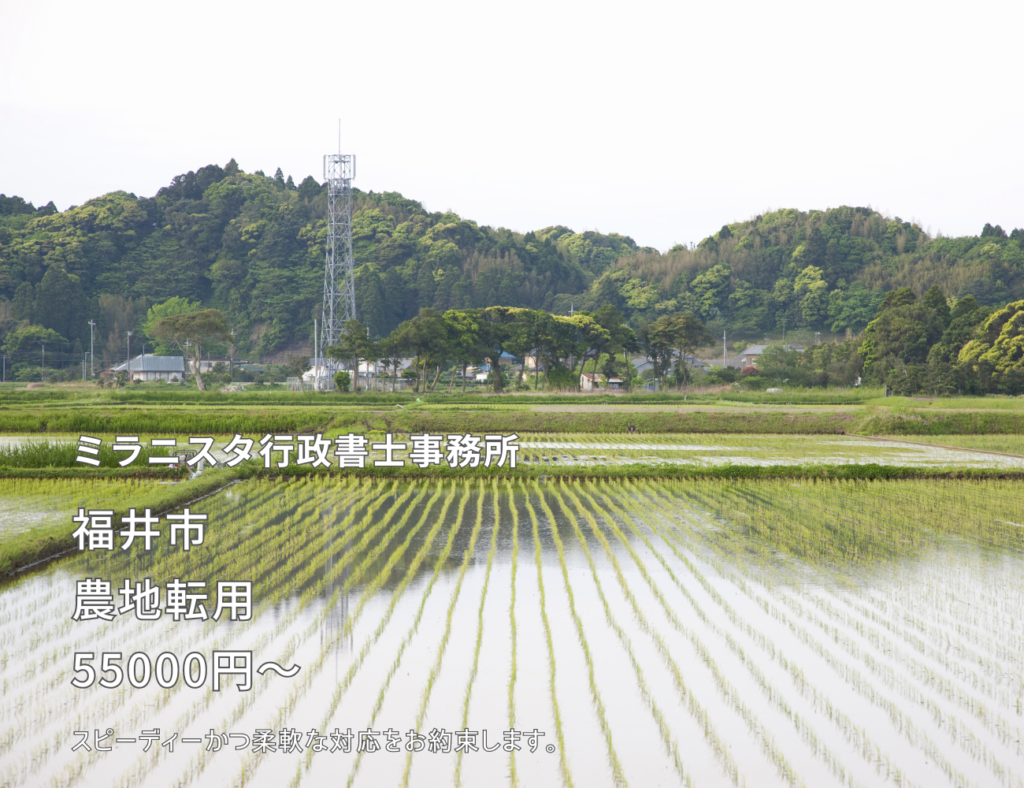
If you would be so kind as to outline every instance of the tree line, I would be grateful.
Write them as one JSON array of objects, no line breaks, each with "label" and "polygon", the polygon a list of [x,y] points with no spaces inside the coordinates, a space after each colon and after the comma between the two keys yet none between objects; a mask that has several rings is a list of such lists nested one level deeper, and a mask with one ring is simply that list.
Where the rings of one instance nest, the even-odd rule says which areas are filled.
[{"label": "tree line", "polygon": [[972,294],[951,303],[935,285],[919,299],[908,286],[887,293],[877,313],[861,334],[840,342],[812,345],[800,353],[780,344],[769,347],[759,360],[756,370],[747,370],[750,385],[763,387],[785,383],[794,386],[849,386],[859,381],[886,386],[890,393],[901,395],[928,394],[942,396],[961,394],[979,395],[992,393],[1024,395],[1024,299],[995,307],[981,305]]},{"label": "tree line", "polygon": [[[887,293],[906,286],[920,298],[934,285],[951,301],[972,296],[980,306],[995,307],[1024,298],[1024,230],[986,225],[979,235],[959,238],[932,237],[917,225],[858,206],[822,211],[780,210],[726,225],[700,242],[658,252],[617,233],[577,232],[560,225],[524,233],[481,225],[451,212],[433,212],[397,193],[355,192],[352,224],[358,317],[374,338],[385,338],[426,307],[440,313],[504,305],[565,316],[576,310],[594,312],[606,304],[617,309],[635,332],[663,317],[690,313],[713,333],[755,338],[797,328],[828,333],[860,333],[874,319]],[[231,343],[238,356],[256,360],[308,345],[321,310],[326,204],[325,187],[310,176],[297,183],[289,176],[245,172],[233,161],[177,176],[152,198],[116,191],[63,211],[0,195],[0,339],[32,324],[55,332],[67,342],[59,352],[75,365],[89,346],[89,320],[95,321],[97,359],[107,366],[125,357],[127,331],[140,331],[152,307],[177,297],[221,312],[234,333]]]},{"label": "tree line", "polygon": [[704,326],[690,314],[665,316],[635,332],[617,308],[607,304],[595,310],[574,312],[570,317],[541,310],[501,306],[440,312],[426,306],[413,318],[403,322],[385,338],[376,341],[358,320],[348,320],[338,343],[326,348],[326,356],[357,368],[358,361],[381,362],[391,371],[391,385],[394,390],[401,361],[412,357],[417,390],[433,393],[443,372],[449,371],[449,393],[459,377],[464,391],[469,367],[489,366],[489,381],[496,393],[505,390],[502,359],[509,357],[517,361],[515,385],[522,388],[525,375],[533,374],[533,389],[540,389],[542,368],[544,388],[577,389],[582,371],[591,367],[609,378],[620,377],[628,389],[632,383],[630,355],[642,351],[651,361],[656,375],[662,377],[673,369],[678,380],[689,382],[691,365],[686,361],[696,349],[713,341]]}]

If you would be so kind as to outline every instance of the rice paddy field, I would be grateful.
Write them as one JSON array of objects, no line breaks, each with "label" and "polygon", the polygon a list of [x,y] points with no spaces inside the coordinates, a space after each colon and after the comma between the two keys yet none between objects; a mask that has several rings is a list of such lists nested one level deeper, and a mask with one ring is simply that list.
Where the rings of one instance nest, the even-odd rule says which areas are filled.
[{"label": "rice paddy field", "polygon": [[752,465],[767,466],[805,463],[844,464],[870,463],[907,467],[1024,468],[1024,456],[1005,456],[957,449],[1009,452],[1013,448],[1024,449],[1017,436],[944,436],[934,441],[944,446],[929,446],[922,442],[882,441],[852,436],[806,436],[701,434],[697,435],[601,435],[529,434],[520,442],[524,462],[546,464],[629,464]]},{"label": "rice paddy field", "polygon": [[[18,577],[0,588],[0,784],[7,786],[598,786],[1024,786],[1024,501],[1018,481],[416,480],[322,477],[237,483],[192,506],[210,516],[204,544],[187,553],[160,540],[152,551],[80,552]],[[217,581],[252,580],[253,606],[250,620],[139,620],[128,613],[107,621],[72,621],[77,581],[98,577],[164,585],[177,578],[207,582],[212,613]],[[602,439],[536,435],[523,454],[616,457],[798,455],[802,447],[750,436],[701,436],[701,450],[686,436]],[[217,650],[252,651],[254,661],[301,666],[296,676],[254,675],[248,692],[231,676],[214,692],[199,663]],[[99,654],[119,652],[128,676],[115,687],[73,688],[75,652],[93,652],[100,679]],[[913,447],[805,439],[802,457],[911,452]],[[2,495],[3,507],[30,506],[36,488],[10,486]],[[94,732],[111,751],[77,749],[75,731]],[[274,732],[275,750],[235,744],[261,731]],[[75,501],[105,494],[102,485],[69,493]],[[523,738],[503,738],[510,730],[534,732],[535,752]],[[159,680],[141,681],[165,653]],[[140,735],[158,730],[146,751]],[[173,751],[162,742],[178,734]]]},{"label": "rice paddy field", "polygon": [[[593,465],[662,464],[712,466],[729,464],[767,466],[807,463],[832,464],[880,464],[903,467],[1024,469],[1024,436],[1010,435],[914,437],[913,441],[884,440],[838,435],[679,434],[609,435],[550,433],[525,433],[519,438],[520,461],[528,465]],[[20,436],[0,436],[0,460],[4,452],[41,439]],[[212,454],[220,461],[228,459],[223,450],[230,437],[217,438]],[[67,439],[54,439],[54,444],[66,447],[73,458],[76,444]],[[395,452],[395,457],[405,459],[409,456],[409,441],[396,437],[395,442],[404,442],[408,448]],[[117,458],[106,447],[114,436],[106,435],[104,450],[113,457],[106,463],[113,466]],[[383,452],[370,449],[368,462],[385,457]],[[370,433],[370,442],[383,441],[385,435]],[[179,449],[191,449],[186,440],[178,440]],[[343,431],[335,430],[325,434],[331,440]],[[146,465],[145,456],[135,464]]]},{"label": "rice paddy field", "polygon": [[152,491],[160,482],[145,480],[120,481],[73,479],[49,480],[23,479],[0,479],[0,537],[28,531],[32,526],[60,520],[68,520],[80,508],[110,509],[129,506],[147,492]]}]

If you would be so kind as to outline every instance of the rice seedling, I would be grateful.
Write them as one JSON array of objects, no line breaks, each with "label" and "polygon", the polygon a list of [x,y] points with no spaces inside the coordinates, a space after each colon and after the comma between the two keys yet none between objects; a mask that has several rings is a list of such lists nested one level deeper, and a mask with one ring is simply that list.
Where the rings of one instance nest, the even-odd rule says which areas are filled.
[{"label": "rice seedling", "polygon": [[[508,687],[508,719],[509,729],[514,729],[516,725],[516,714],[515,693],[517,674],[517,631],[515,611],[516,601],[516,577],[519,547],[518,540],[518,511],[512,496],[510,486],[506,484],[510,505],[512,524],[512,548],[510,560],[510,582],[511,592],[509,610],[511,649],[510,669]],[[512,788],[518,788],[519,783],[514,750],[509,753],[510,784]],[[483,607],[481,603],[480,615],[482,616]]]},{"label": "rice seedling", "polygon": [[605,709],[596,682],[593,661],[576,605],[565,561],[563,545],[555,518],[546,500],[535,483],[534,490],[539,494],[540,504],[548,518],[549,526],[558,554],[559,562],[568,599],[570,612],[587,666],[589,683],[592,697],[604,737],[609,761],[614,781],[619,786],[627,785],[614,747]]},{"label": "rice seedling", "polygon": [[[626,653],[633,668],[640,694],[655,720],[663,742],[681,781],[688,786],[693,785],[692,780],[683,764],[678,745],[669,728],[664,715],[651,693],[644,678],[643,670],[638,662],[628,636],[614,618],[602,588],[598,571],[591,554],[584,534],[573,511],[566,503],[562,496],[562,490],[556,490],[556,497],[561,508],[573,527],[580,545],[588,562],[599,598],[602,604],[607,622],[613,630]],[[617,561],[608,544],[590,515],[580,504],[579,500],[571,490],[566,489],[564,493],[571,498],[578,508],[591,523],[593,531],[599,538],[614,566],[617,578],[632,602],[636,612],[635,600],[629,592]],[[641,627],[649,631],[645,621],[638,614],[638,619],[642,621]]]},{"label": "rice seedling", "polygon": [[[915,723],[914,719],[902,711],[896,703],[879,692],[875,682],[865,680],[855,668],[834,655],[832,651],[816,640],[810,632],[797,621],[807,617],[807,609],[785,598],[777,587],[765,587],[768,592],[788,606],[793,618],[783,619],[791,631],[798,636],[802,645],[821,657],[863,697],[887,712],[894,725],[908,740],[912,745],[920,748],[941,768],[948,778],[955,781],[965,779],[948,758],[944,756],[942,748]],[[987,764],[995,775],[1001,780],[1011,773],[983,747],[976,746],[977,738],[961,726],[958,730],[960,747]],[[832,628],[823,628],[830,642],[834,642],[841,647],[843,643],[842,638],[837,638]],[[768,605],[741,583],[743,589],[767,609]],[[771,605],[772,615],[779,619],[783,614]],[[867,662],[870,670],[874,663]],[[735,565],[742,572],[742,565]]]},{"label": "rice seedling", "polygon": [[[276,716],[271,724],[276,725],[282,723],[293,708],[298,697],[309,688],[336,642],[351,632],[355,622],[360,616],[369,599],[382,587],[408,548],[416,534],[426,523],[433,504],[440,498],[443,488],[438,487],[427,503],[419,520],[409,531],[403,543],[391,553],[385,564],[374,578],[364,589],[354,612],[347,615],[343,626],[320,650],[320,654],[300,684],[292,691],[288,702],[277,710]],[[444,516],[455,495],[454,486],[446,497],[438,520],[428,533],[425,543],[420,552],[428,550],[444,521]],[[245,785],[254,773],[257,758],[251,758],[242,768],[238,781],[238,785]],[[369,550],[360,568],[374,561],[382,552],[387,543],[382,543]],[[411,505],[390,533],[400,531],[416,509]],[[347,590],[349,584],[355,582],[353,578],[349,578],[342,587]],[[334,597],[325,612],[333,605]]]},{"label": "rice seedling", "polygon": [[[329,705],[328,711],[321,722],[320,727],[325,729],[334,714],[358,671],[364,663],[370,651],[380,638],[390,621],[398,602],[428,553],[429,544],[425,544],[416,555],[410,564],[403,579],[393,592],[389,605],[374,631],[367,637],[357,656],[352,662],[344,678],[336,686]],[[449,532],[448,540],[435,563],[434,571],[430,581],[422,594],[416,620],[418,622],[435,583],[451,551],[452,545],[461,525],[465,499],[462,500],[459,512]],[[297,784],[303,774],[309,771],[314,752],[309,750],[302,765],[293,779],[293,784]],[[454,488],[445,501],[443,513],[447,512],[454,494]],[[435,528],[439,528],[444,521],[442,513]]]},{"label": "rice seedling", "polygon": [[543,581],[541,544],[538,518],[527,494],[524,502],[532,524],[541,618],[543,623],[549,663],[549,690],[556,730],[557,747],[559,752],[559,764],[563,785],[567,788],[574,788],[567,761],[563,727],[556,692],[556,667],[550,623],[547,615],[545,593]]},{"label": "rice seedling", "polygon": [[[609,782],[646,786],[670,773],[682,784],[749,783],[766,767],[788,784],[1017,786],[1024,782],[1019,749],[1024,688],[1024,505],[1016,481],[672,480],[414,481],[309,476],[243,481],[191,506],[210,515],[204,543],[187,554],[160,541],[154,550],[76,554],[5,584],[0,597],[0,784],[69,787],[99,783],[124,788],[167,784],[318,784],[336,778],[338,757],[305,751],[273,756],[208,752],[70,752],[76,730],[115,728],[123,736],[154,725],[186,736],[258,726],[328,731],[346,718],[387,729],[398,712],[411,728],[531,727],[540,708],[553,751],[496,753],[512,786],[547,781],[569,786],[602,769]],[[77,691],[69,685],[74,651],[199,653],[236,648],[303,669],[293,680],[259,678],[246,694],[159,688]],[[89,627],[70,621],[76,578],[126,579],[253,580],[254,602],[251,621],[142,622],[127,614]],[[522,451],[588,463],[643,457],[686,461],[693,445],[720,452],[800,451],[790,439],[720,435],[702,442],[676,436],[537,436],[537,442],[565,444]],[[62,520],[79,505],[122,508],[154,490],[149,482],[8,479],[0,482],[1,511],[32,511],[54,501]],[[354,752],[345,762],[349,780],[374,780],[390,757],[395,780],[414,785],[434,755],[380,754],[366,761]],[[517,571],[521,519],[532,534],[537,590]],[[813,451],[887,452],[844,440]],[[466,785],[471,764],[449,756],[454,782]],[[467,575],[480,584],[479,598],[464,598]],[[450,584],[442,599],[432,593],[441,578]]]},{"label": "rice seedling", "polygon": [[[386,694],[391,682],[398,670],[405,651],[412,639],[416,635],[426,602],[428,596],[424,595],[417,615],[401,643],[385,680],[381,686],[367,728],[371,730],[382,707]],[[350,788],[356,777],[362,760],[363,752],[359,752],[349,774],[347,785]],[[465,507],[468,502],[468,490],[464,490],[455,523],[461,524]],[[438,523],[434,526],[435,534],[440,528],[444,518],[439,518]],[[446,502],[450,503],[454,495],[454,487]],[[468,562],[468,550],[464,560]],[[454,536],[455,527],[451,530]],[[475,528],[477,534],[480,528]]]},{"label": "rice seedling", "polygon": [[[440,671],[443,658],[450,637],[453,616],[467,568],[474,551],[483,523],[483,490],[477,494],[477,513],[468,548],[464,554],[458,577],[447,610],[445,630],[437,650],[437,655],[422,695],[421,703],[415,723],[414,731],[419,732],[422,727],[433,686]],[[497,506],[495,505],[495,520],[492,527],[492,545],[489,553],[484,585],[481,595],[478,618],[478,634],[473,665],[464,698],[463,709],[463,727],[467,728],[469,702],[479,662],[479,646],[482,641],[483,625],[483,607],[486,596],[491,566],[496,548],[498,531],[500,524]],[[410,750],[407,756],[402,781],[403,788],[408,786],[413,754]],[[465,751],[459,751],[455,775],[455,785],[461,785],[461,757]],[[494,501],[497,505],[497,492],[494,491]]]},{"label": "rice seedling", "polygon": [[[487,559],[487,564],[477,617],[477,634],[472,664],[463,699],[462,720],[462,728],[467,729],[472,689],[478,673],[480,649],[483,641],[484,620],[483,615],[493,561],[497,546],[497,538],[500,525],[500,510],[498,506],[498,493],[496,487],[493,492],[494,512],[491,546]],[[483,495],[481,490],[477,496],[477,524],[470,545],[475,544],[475,539],[480,525],[483,521]],[[454,780],[456,787],[461,786],[461,773],[464,751],[460,750],[457,756]],[[447,626],[443,643],[447,643],[447,638],[450,633],[451,617],[454,607],[454,598],[449,608]],[[472,549],[467,552],[460,572],[459,585],[461,583]],[[410,752],[403,781],[407,785],[412,752]],[[425,701],[417,724],[417,732],[422,724],[422,715],[425,710]],[[436,668],[440,667],[440,652]],[[431,681],[436,674],[432,673]]]}]

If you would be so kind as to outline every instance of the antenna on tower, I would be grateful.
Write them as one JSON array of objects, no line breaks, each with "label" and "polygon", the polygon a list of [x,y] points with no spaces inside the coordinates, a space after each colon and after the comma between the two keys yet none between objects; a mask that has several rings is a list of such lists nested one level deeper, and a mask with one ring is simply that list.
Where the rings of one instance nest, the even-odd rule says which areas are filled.
[{"label": "antenna on tower", "polygon": [[[356,317],[351,221],[352,208],[351,183],[355,176],[355,156],[340,153],[341,124],[339,120],[339,153],[324,155],[324,177],[328,187],[328,223],[322,319],[320,329],[320,354],[332,345],[336,345],[347,321]],[[326,378],[318,378],[318,388],[329,390],[334,388],[333,374],[337,365],[337,361],[324,359]]]}]

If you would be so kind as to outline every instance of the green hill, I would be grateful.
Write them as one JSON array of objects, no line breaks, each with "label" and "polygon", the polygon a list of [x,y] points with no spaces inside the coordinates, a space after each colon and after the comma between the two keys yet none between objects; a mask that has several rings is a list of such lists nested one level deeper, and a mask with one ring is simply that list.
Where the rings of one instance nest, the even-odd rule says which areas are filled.
[{"label": "green hill", "polygon": [[[442,309],[506,304],[564,312],[609,302],[620,308],[635,325],[675,311],[694,311],[713,329],[751,335],[798,327],[824,331],[861,330],[874,315],[885,292],[904,285],[920,294],[936,283],[949,299],[971,294],[984,306],[1024,297],[1024,231],[987,227],[978,238],[929,238],[918,226],[861,207],[805,212],[784,210],[726,226],[691,250],[679,247],[662,254],[619,234],[577,233],[561,225],[523,234],[481,225],[452,213],[432,213],[398,193],[355,192],[353,224],[359,318],[381,337],[426,305]],[[237,353],[257,356],[309,341],[322,296],[326,197],[319,182],[242,172],[234,161],[223,167],[212,165],[177,177],[151,198],[116,191],[59,213],[51,203],[39,210],[19,198],[0,196],[0,339],[17,326],[40,324],[68,339],[67,347],[51,349],[73,363],[89,339],[88,319],[97,319],[97,361],[124,358],[124,331],[137,327],[151,305],[178,296],[221,309],[237,331]]]}]

